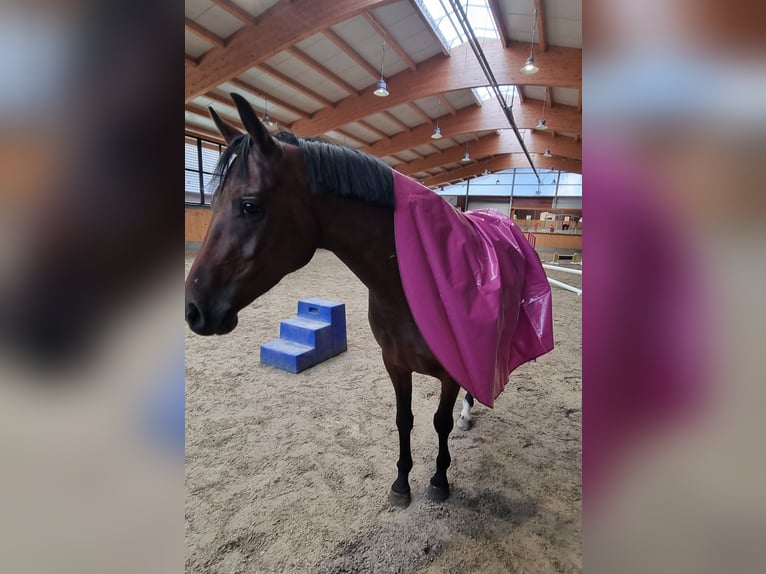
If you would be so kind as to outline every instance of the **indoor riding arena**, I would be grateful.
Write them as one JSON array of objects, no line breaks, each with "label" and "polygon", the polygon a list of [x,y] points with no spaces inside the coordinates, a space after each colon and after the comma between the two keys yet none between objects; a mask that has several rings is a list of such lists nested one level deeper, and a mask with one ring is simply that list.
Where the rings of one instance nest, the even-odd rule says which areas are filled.
[{"label": "indoor riding arena", "polygon": [[[536,573],[581,571],[581,361],[582,243],[581,0],[186,0],[185,180],[187,311],[186,343],[186,571],[190,573]],[[400,455],[396,394],[368,317],[368,286],[354,273],[379,246],[362,235],[345,238],[357,259],[319,247],[305,266],[289,262],[302,237],[343,232],[343,219],[330,230],[283,222],[273,212],[284,189],[269,189],[271,203],[262,201],[272,168],[283,156],[265,130],[285,141],[282,132],[364,152],[405,176],[422,193],[453,205],[457,219],[474,210],[493,210],[512,220],[517,238],[534,258],[525,261],[548,276],[554,349],[516,367],[491,409],[476,400],[469,425],[461,424],[465,392],[461,389],[452,411],[455,424],[449,436],[449,498],[436,501],[429,486],[441,450],[434,420],[443,387],[436,378],[415,372],[412,377],[411,498],[408,506],[393,504],[389,496]],[[280,336],[280,323],[296,315],[299,300],[323,298],[344,304],[347,350],[296,373],[261,363],[261,346]],[[231,279],[218,281],[206,297],[211,309],[222,306],[245,274],[270,277],[274,268],[298,267],[217,327],[201,328],[189,310],[189,298],[208,278],[191,265],[220,274],[231,266]],[[329,191],[311,198],[351,213],[366,200]],[[375,220],[350,217],[349,228],[376,231]],[[462,305],[450,291],[438,292],[453,309]],[[388,268],[409,248],[398,240]],[[419,317],[405,281],[408,304],[416,321]],[[277,240],[264,234],[278,227],[285,231]],[[421,227],[441,224],[425,218]],[[497,254],[517,258],[517,250]]]}]

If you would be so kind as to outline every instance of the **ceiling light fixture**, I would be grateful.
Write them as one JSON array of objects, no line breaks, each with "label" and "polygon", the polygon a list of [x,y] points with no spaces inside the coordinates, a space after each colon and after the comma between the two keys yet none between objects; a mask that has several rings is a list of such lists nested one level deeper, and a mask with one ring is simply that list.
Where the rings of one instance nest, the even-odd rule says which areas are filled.
[{"label": "ceiling light fixture", "polygon": [[535,63],[534,55],[533,53],[535,38],[537,23],[537,9],[535,9],[534,16],[534,20],[532,37],[532,41],[530,47],[530,54],[525,63],[520,70],[521,74],[530,75],[537,73],[539,71],[539,67]]},{"label": "ceiling light fixture", "polygon": [[387,89],[387,85],[383,73],[384,66],[385,48],[385,41],[383,41],[382,48],[381,62],[380,71],[381,76],[377,83],[377,86],[373,93],[379,97],[386,97],[389,95],[389,91]]},{"label": "ceiling light fixture", "polygon": [[466,150],[463,157],[461,161],[463,163],[467,163],[471,161],[470,155],[468,149],[468,143],[466,143]]},{"label": "ceiling light fixture", "polygon": [[439,126],[440,106],[440,99],[438,99],[437,108],[437,114],[436,125],[433,134],[431,135],[431,139],[440,139],[443,137]]},{"label": "ceiling light fixture", "polygon": [[542,118],[538,122],[537,126],[534,128],[537,130],[547,130],[548,128],[545,121],[544,117],[547,98],[547,92],[548,88],[546,86],[545,91],[545,95],[543,99]]},{"label": "ceiling light fixture", "polygon": [[553,156],[550,151],[550,149],[546,149],[543,155],[543,157],[548,158],[552,158]]}]

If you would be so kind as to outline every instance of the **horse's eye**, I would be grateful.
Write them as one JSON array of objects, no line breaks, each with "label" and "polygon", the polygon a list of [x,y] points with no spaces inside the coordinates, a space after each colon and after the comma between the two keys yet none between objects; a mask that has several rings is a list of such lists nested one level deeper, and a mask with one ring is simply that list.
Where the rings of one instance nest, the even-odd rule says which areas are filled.
[{"label": "horse's eye", "polygon": [[262,208],[260,204],[252,200],[243,200],[241,203],[241,208],[243,213],[251,215],[257,215],[262,212]]}]

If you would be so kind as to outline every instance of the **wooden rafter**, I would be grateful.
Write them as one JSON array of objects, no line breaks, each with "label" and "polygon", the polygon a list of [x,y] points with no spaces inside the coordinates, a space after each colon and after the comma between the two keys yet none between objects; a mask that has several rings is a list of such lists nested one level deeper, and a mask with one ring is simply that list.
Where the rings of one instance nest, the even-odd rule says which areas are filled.
[{"label": "wooden rafter", "polygon": [[219,133],[210,130],[194,124],[186,124],[185,129],[185,133],[192,136],[201,137],[207,139],[212,140],[218,143],[225,145],[225,141]]},{"label": "wooden rafter", "polygon": [[[481,72],[475,58],[469,52],[470,48],[465,44],[452,49],[453,57],[445,58],[438,55],[420,64],[416,72],[405,70],[387,79],[390,95],[381,99],[367,89],[358,96],[351,96],[337,103],[336,108],[320,110],[309,120],[300,120],[294,128],[303,135],[314,135],[326,132],[334,126],[342,125],[369,115],[436,94],[474,87]],[[548,51],[539,57],[540,72],[534,75],[534,85],[580,88],[581,84],[581,50],[568,48],[550,47]],[[504,50],[497,40],[489,40],[484,47],[488,61],[499,83],[504,84],[530,84],[529,76],[520,75],[518,62],[526,58],[527,50],[522,44],[514,43]],[[578,113],[578,123],[582,120]],[[579,132],[579,128],[571,130]]]},{"label": "wooden rafter", "polygon": [[404,132],[411,132],[412,128],[400,120],[389,111],[384,111],[380,113],[382,113],[389,121],[395,125]]},{"label": "wooden rafter", "polygon": [[293,0],[277,3],[259,17],[260,26],[246,26],[228,38],[226,48],[212,47],[198,68],[186,67],[185,101],[189,101],[222,83],[269,59],[289,47],[329,27],[373,9],[389,4],[393,0],[334,0],[330,1],[306,0]]},{"label": "wooden rafter", "polygon": [[[337,128],[331,131],[333,131],[341,135],[346,139],[359,144],[356,149],[369,153],[369,144],[363,140],[358,137],[353,135],[342,129]],[[344,141],[341,145],[348,145],[348,143]]]},{"label": "wooden rafter", "polygon": [[[211,118],[208,109],[188,102],[185,106],[185,111],[186,111],[200,117],[210,120]],[[238,120],[220,113],[219,114],[222,119],[228,123],[238,128],[243,131],[245,129],[242,123]]]},{"label": "wooden rafter", "polygon": [[433,29],[431,24],[422,12],[420,8],[417,3],[413,0],[408,0],[411,6],[433,38],[438,44],[444,56],[449,56],[450,54],[448,49],[443,43],[439,37]]},{"label": "wooden rafter", "polygon": [[[441,116],[440,127],[443,134],[451,136],[486,130],[509,130],[507,118],[499,106],[483,106],[482,108],[470,107],[459,110],[456,116]],[[433,130],[433,121],[417,126],[408,133],[403,132],[393,135],[389,141],[380,141],[371,145],[375,155],[379,157],[428,143]],[[550,137],[537,134],[531,129],[536,125],[539,118],[539,107],[530,103],[522,105],[517,103],[512,110],[517,123],[526,135],[526,141],[539,142],[541,137],[550,143]],[[571,133],[581,133],[581,116],[573,107],[558,106],[545,116],[548,123],[552,128]],[[581,158],[581,146],[574,146],[561,156]],[[565,142],[570,140],[560,139]]]},{"label": "wooden rafter", "polygon": [[321,33],[347,56],[375,79],[377,80],[380,72],[375,68],[330,28],[328,28]]},{"label": "wooden rafter", "polygon": [[428,123],[435,121],[418,106],[413,102],[407,102],[407,106],[414,112],[422,119]]},{"label": "wooden rafter", "polygon": [[363,16],[376,32],[381,36],[388,46],[390,46],[408,66],[410,70],[415,71],[417,66],[415,62],[399,44],[388,32],[374,17],[371,13],[365,12]]},{"label": "wooden rafter", "polygon": [[537,40],[540,50],[543,52],[547,51],[547,37],[545,24],[546,20],[543,0],[534,0],[535,4],[535,8],[537,11]]},{"label": "wooden rafter", "polygon": [[264,98],[278,106],[301,118],[308,118],[312,115],[303,110],[292,105],[278,98],[265,93],[254,86],[238,78],[231,79],[230,83],[240,89]]},{"label": "wooden rafter", "polygon": [[550,87],[546,87],[545,90],[545,94],[546,106],[548,109],[552,108],[553,104],[552,97],[552,88]]},{"label": "wooden rafter", "polygon": [[198,59],[188,55],[189,54],[185,54],[185,63],[190,66],[195,68],[199,65],[199,61]]},{"label": "wooden rafter", "polygon": [[[227,96],[220,94],[211,91],[205,94],[204,96],[223,105],[230,106],[234,105],[231,99]],[[269,113],[272,119],[283,125],[288,125],[289,127],[289,122],[283,120],[280,113],[274,114],[274,110],[270,108]],[[262,94],[256,94],[260,96]]]},{"label": "wooden rafter", "polygon": [[225,40],[206,28],[205,28],[196,22],[187,17],[185,20],[185,28],[194,34],[215,46],[222,48],[224,48],[226,44]]},{"label": "wooden rafter", "polygon": [[[494,134],[481,139],[476,143],[471,144],[468,149],[472,159],[478,159],[508,153],[518,153],[522,152],[520,145],[510,130],[505,130],[499,134]],[[449,164],[459,163],[465,151],[465,143],[461,146],[448,148],[436,154],[432,154],[421,159],[411,161],[398,169],[401,173],[408,175],[445,166]],[[561,140],[554,142],[535,138],[528,141],[531,153],[543,153],[546,149],[550,149],[552,154],[562,157],[572,157],[572,153],[575,148],[569,141]]]},{"label": "wooden rafter", "polygon": [[357,122],[367,130],[373,133],[379,137],[379,138],[389,140],[390,136],[381,130],[372,125],[368,122],[364,120],[357,120]]},{"label": "wooden rafter", "polygon": [[209,0],[214,4],[248,26],[254,26],[258,21],[248,12],[232,1],[230,0]]},{"label": "wooden rafter", "polygon": [[439,94],[440,101],[442,106],[451,114],[449,115],[454,115],[456,114],[456,110],[449,102],[444,96],[443,94]]},{"label": "wooden rafter", "polygon": [[582,89],[580,89],[579,88],[578,93],[577,110],[578,112],[582,112]]},{"label": "wooden rafter", "polygon": [[359,91],[347,82],[320,64],[315,60],[297,48],[292,47],[287,49],[286,52],[303,63],[316,72],[352,95],[358,95]]},{"label": "wooden rafter", "polygon": [[277,79],[289,87],[327,107],[333,107],[335,103],[311,89],[299,83],[290,77],[278,70],[267,64],[263,63],[258,66],[257,69]]},{"label": "wooden rafter", "polygon": [[505,23],[500,5],[498,0],[488,0],[488,5],[496,25],[502,43],[504,47],[507,47],[510,39]]}]

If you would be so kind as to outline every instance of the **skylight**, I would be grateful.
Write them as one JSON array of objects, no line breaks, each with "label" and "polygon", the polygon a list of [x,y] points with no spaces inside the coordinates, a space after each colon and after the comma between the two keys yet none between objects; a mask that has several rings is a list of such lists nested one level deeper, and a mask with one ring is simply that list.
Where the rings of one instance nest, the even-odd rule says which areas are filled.
[{"label": "skylight", "polygon": [[[513,101],[517,94],[514,90],[517,89],[512,85],[500,85],[499,87],[509,107],[511,106]],[[479,87],[472,89],[478,100],[482,103],[491,98],[494,97],[494,92],[487,87]]]},{"label": "skylight", "polygon": [[[429,18],[449,49],[468,41],[448,0],[416,0]],[[468,20],[477,37],[484,38],[498,39],[499,37],[496,26],[486,0],[459,0],[466,12]]]}]

